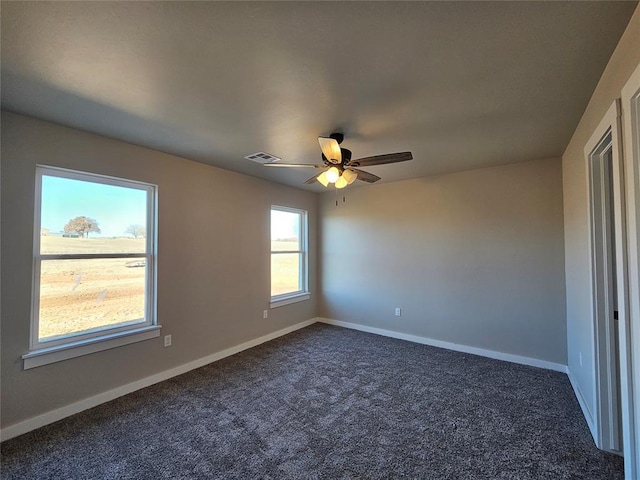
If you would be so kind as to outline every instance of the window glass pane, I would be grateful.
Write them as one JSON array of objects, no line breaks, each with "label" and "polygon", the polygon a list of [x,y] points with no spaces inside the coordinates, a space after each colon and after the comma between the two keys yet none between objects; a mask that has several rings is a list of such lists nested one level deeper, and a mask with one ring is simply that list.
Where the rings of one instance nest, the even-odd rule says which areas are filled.
[{"label": "window glass pane", "polygon": [[147,192],[143,190],[53,176],[43,175],[41,199],[40,252],[44,254],[85,253],[146,253],[146,234]]},{"label": "window glass pane", "polygon": [[271,251],[301,251],[300,240],[300,227],[301,215],[298,213],[275,210],[271,209]]},{"label": "window glass pane", "polygon": [[301,255],[296,253],[284,253],[280,254],[271,254],[271,295],[273,296],[302,290],[300,283],[300,259]]},{"label": "window glass pane", "polygon": [[119,259],[45,260],[41,261],[39,325],[39,341],[52,340],[56,337],[80,333],[136,323],[144,322],[146,259]]}]

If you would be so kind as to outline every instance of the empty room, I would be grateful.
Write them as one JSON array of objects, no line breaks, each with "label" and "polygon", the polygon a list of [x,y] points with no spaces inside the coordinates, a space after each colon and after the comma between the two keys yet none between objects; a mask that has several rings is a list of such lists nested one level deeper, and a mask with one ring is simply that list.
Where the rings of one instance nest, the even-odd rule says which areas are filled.
[{"label": "empty room", "polygon": [[39,2],[1,1],[0,236],[0,478],[5,479],[393,479],[640,479],[640,9],[636,1],[550,2],[293,2]]}]

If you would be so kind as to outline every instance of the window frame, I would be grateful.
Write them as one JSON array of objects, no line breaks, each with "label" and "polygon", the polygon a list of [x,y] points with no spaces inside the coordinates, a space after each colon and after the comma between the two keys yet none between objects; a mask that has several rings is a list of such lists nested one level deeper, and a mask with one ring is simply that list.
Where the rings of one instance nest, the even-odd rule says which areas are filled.
[{"label": "window frame", "polygon": [[271,228],[269,230],[270,260],[270,289],[273,280],[271,270],[272,259],[274,254],[296,254],[300,255],[299,269],[298,276],[300,289],[295,291],[270,296],[270,307],[274,308],[310,299],[308,275],[308,212],[302,209],[277,205],[271,205],[269,212],[269,226],[271,227],[271,214],[274,210],[289,213],[300,214],[299,250],[274,251],[270,248],[273,240],[271,237]]},{"label": "window frame", "polygon": [[[157,186],[149,183],[98,174],[42,165],[36,165],[32,269],[32,287],[29,352],[22,356],[25,369],[31,368],[77,356],[159,336],[159,327],[157,320]],[[144,258],[146,263],[144,316],[143,321],[121,326],[107,327],[84,333],[74,333],[50,340],[41,341],[39,336],[40,284],[41,265],[43,261],[54,260],[87,260],[113,258]],[[146,192],[146,236],[145,253],[67,253],[41,254],[41,245],[42,176],[51,176],[100,184],[140,190]]]}]

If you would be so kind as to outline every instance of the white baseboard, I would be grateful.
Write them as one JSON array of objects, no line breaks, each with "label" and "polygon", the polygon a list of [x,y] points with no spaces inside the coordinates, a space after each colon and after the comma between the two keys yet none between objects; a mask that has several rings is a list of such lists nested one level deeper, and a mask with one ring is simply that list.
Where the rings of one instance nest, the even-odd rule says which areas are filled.
[{"label": "white baseboard", "polygon": [[317,322],[317,318],[308,320],[246,342],[179,366],[142,379],[65,406],[45,413],[21,422],[6,427],[0,430],[0,441],[7,440],[52,423],[67,417],[133,392],[214,362],[282,336]]},{"label": "white baseboard", "polygon": [[592,413],[589,408],[584,396],[576,380],[571,371],[568,371],[568,377],[584,416],[594,441],[597,446],[598,442],[597,437],[598,439],[597,425],[595,421]]},{"label": "white baseboard", "polygon": [[408,341],[437,347],[455,351],[477,355],[494,359],[556,371],[564,373],[568,373],[567,365],[556,363],[534,358],[510,354],[433,339],[425,337],[372,327],[354,323],[324,318],[317,318],[319,322],[366,332]]}]

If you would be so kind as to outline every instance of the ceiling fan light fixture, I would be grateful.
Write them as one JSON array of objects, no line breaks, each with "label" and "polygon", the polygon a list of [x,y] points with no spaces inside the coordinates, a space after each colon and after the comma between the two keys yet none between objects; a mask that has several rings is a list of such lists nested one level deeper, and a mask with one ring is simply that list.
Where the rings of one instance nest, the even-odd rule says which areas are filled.
[{"label": "ceiling fan light fixture", "polygon": [[325,187],[327,187],[329,183],[328,179],[326,177],[326,170],[319,175],[317,177],[317,181],[323,185]]},{"label": "ceiling fan light fixture", "polygon": [[339,144],[336,139],[323,137],[317,137],[322,151],[326,158],[332,163],[340,164],[342,160],[342,155],[341,150]]},{"label": "ceiling fan light fixture", "polygon": [[330,183],[335,183],[338,179],[340,176],[340,171],[335,167],[331,167],[325,172],[326,180]]},{"label": "ceiling fan light fixture", "polygon": [[341,178],[345,179],[348,185],[352,184],[356,179],[357,177],[357,173],[351,170],[347,169],[343,171],[343,173]]},{"label": "ceiling fan light fixture", "polygon": [[335,185],[336,188],[339,189],[346,187],[348,184],[348,182],[344,176],[345,175],[342,175],[336,180]]}]

